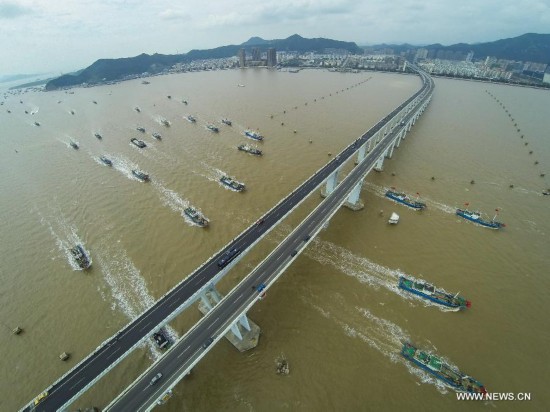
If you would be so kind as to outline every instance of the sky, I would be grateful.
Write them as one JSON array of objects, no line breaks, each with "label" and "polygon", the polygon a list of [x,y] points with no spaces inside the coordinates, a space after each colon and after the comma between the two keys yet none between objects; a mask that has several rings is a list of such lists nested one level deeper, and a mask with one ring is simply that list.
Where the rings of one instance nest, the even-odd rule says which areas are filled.
[{"label": "sky", "polygon": [[477,43],[513,37],[526,33],[550,33],[550,0],[277,0],[0,0],[0,75],[28,73],[49,73],[60,74],[84,68],[101,58],[129,57],[144,53],[159,53],[168,54],[185,53],[192,49],[205,49],[231,44],[241,44],[253,36],[269,39],[281,39],[296,33],[306,38],[320,37],[355,42],[359,45],[387,43],[433,44]]}]

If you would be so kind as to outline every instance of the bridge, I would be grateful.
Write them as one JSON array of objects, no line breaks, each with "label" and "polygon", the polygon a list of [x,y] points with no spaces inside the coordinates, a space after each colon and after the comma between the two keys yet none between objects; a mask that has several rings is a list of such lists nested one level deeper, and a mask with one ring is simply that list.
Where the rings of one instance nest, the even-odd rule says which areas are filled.
[{"label": "bridge", "polygon": [[[328,222],[343,204],[359,210],[362,206],[359,196],[364,178],[373,169],[382,170],[384,159],[389,158],[430,102],[434,86],[430,76],[413,66],[409,66],[422,80],[422,88],[349,145],[260,218],[206,261],[190,275],[159,299],[156,303],[106,341],[48,388],[48,396],[36,407],[30,402],[22,410],[54,411],[63,410],[132,352],[139,344],[199,299],[205,300],[205,293],[214,289],[217,282],[249,251],[312,193],[325,184],[324,191],[325,198],[264,260],[182,337],[170,349],[109,405],[107,409],[112,411],[127,410],[145,411],[153,408],[159,398],[179,382],[230,329],[240,337],[237,323],[250,330],[246,314],[259,298],[257,286],[264,283],[266,291]],[[339,184],[338,179],[340,170],[357,152],[357,165]],[[220,269],[218,262],[229,253],[233,259]],[[151,380],[161,372],[162,377],[156,385],[150,385]]]}]

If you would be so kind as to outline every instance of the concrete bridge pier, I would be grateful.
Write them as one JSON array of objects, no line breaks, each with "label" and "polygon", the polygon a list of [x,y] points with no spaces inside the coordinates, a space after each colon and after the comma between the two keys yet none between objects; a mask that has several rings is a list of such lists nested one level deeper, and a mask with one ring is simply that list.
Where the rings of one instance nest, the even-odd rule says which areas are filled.
[{"label": "concrete bridge pier", "polygon": [[392,142],[392,143],[385,152],[385,154],[384,152],[385,158],[391,159],[395,145],[395,141]]},{"label": "concrete bridge pier", "polygon": [[368,147],[369,143],[366,143],[362,145],[358,151],[357,159],[355,163],[355,165],[357,165],[365,158],[367,150],[367,145]]},{"label": "concrete bridge pier", "polygon": [[395,143],[395,147],[398,148],[399,148],[401,142],[404,138],[405,134],[405,129],[402,129],[400,133],[399,133]]},{"label": "concrete bridge pier", "polygon": [[321,189],[321,197],[326,197],[332,193],[338,184],[338,178],[339,170],[341,169],[336,169],[327,179],[325,187]]},{"label": "concrete bridge pier", "polygon": [[383,171],[384,153],[377,161],[374,166],[374,170],[377,172],[381,172]]},{"label": "concrete bridge pier", "polygon": [[349,195],[345,203],[344,202],[344,206],[354,211],[358,211],[364,208],[364,205],[360,198],[360,195],[363,182],[363,179],[360,180],[354,188]]},{"label": "concrete bridge pier", "polygon": [[[235,321],[225,336],[241,353],[257,346],[259,341],[260,329],[258,325],[248,318],[246,314],[244,314]],[[220,302],[223,297],[217,290],[213,284],[206,292],[205,292],[200,295],[199,309],[204,316],[215,306]]]}]

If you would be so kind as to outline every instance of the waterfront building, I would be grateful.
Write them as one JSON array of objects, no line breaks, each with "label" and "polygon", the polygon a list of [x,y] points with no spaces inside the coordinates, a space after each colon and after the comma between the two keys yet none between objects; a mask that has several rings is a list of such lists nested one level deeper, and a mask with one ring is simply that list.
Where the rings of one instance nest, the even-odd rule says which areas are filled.
[{"label": "waterfront building", "polygon": [[267,52],[267,66],[270,67],[275,67],[277,64],[277,58],[276,49],[274,48],[269,48]]}]

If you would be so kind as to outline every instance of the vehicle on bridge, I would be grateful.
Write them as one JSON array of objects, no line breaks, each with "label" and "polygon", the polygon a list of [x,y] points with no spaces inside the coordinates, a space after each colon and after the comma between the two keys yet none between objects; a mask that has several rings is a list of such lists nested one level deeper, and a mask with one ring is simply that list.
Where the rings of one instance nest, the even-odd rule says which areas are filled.
[{"label": "vehicle on bridge", "polygon": [[154,376],[150,382],[150,386],[152,386],[156,384],[162,377],[163,376],[162,373],[158,372],[157,375]]},{"label": "vehicle on bridge", "polygon": [[259,294],[259,299],[263,299],[266,295],[265,288],[266,290],[266,285],[263,283],[262,283],[256,287],[256,289]]},{"label": "vehicle on bridge", "polygon": [[224,254],[220,260],[218,261],[217,265],[220,269],[226,266],[232,261],[241,253],[240,249],[234,248]]},{"label": "vehicle on bridge", "polygon": [[47,399],[48,393],[49,395],[48,391],[44,391],[34,399],[34,405],[36,406],[40,404],[46,397]]},{"label": "vehicle on bridge", "polygon": [[213,343],[214,339],[215,338],[211,337],[209,338],[204,342],[202,346],[203,348],[204,349],[205,349]]}]

